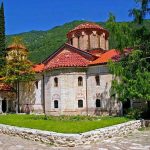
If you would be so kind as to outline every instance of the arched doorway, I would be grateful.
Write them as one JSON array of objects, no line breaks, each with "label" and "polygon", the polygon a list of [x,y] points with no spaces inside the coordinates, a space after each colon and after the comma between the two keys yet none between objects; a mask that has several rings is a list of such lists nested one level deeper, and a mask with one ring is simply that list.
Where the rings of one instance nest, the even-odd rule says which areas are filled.
[{"label": "arched doorway", "polygon": [[4,98],[4,100],[2,100],[2,112],[5,113],[7,109],[7,102]]},{"label": "arched doorway", "polygon": [[125,115],[126,114],[128,109],[131,108],[131,102],[128,98],[127,100],[123,102],[123,115]]}]

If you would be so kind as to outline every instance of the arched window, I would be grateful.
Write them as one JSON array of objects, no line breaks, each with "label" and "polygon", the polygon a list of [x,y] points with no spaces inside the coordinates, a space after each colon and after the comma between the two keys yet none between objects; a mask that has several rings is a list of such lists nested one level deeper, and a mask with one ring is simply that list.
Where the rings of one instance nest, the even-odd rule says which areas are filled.
[{"label": "arched window", "polygon": [[54,79],[54,87],[58,87],[58,78],[56,76]]},{"label": "arched window", "polygon": [[83,79],[80,75],[80,77],[78,77],[78,86],[83,86]]},{"label": "arched window", "polygon": [[96,108],[102,107],[101,106],[101,100],[100,99],[96,99]]},{"label": "arched window", "polygon": [[59,107],[58,104],[58,100],[54,100],[54,108],[58,108]]},{"label": "arched window", "polygon": [[98,75],[96,76],[95,77],[96,85],[99,86],[100,84],[100,79]]},{"label": "arched window", "polygon": [[78,41],[78,48],[80,48],[80,36],[77,37]]},{"label": "arched window", "polygon": [[83,100],[78,100],[78,108],[82,108],[83,106]]}]

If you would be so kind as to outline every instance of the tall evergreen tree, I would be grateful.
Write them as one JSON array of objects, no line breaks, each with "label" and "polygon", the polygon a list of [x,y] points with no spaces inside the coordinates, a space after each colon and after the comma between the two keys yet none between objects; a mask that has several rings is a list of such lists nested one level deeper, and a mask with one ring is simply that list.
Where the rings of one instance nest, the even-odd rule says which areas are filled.
[{"label": "tall evergreen tree", "polygon": [[4,6],[3,1],[0,8],[0,67],[4,67],[3,66],[5,62],[5,23],[4,10]]}]

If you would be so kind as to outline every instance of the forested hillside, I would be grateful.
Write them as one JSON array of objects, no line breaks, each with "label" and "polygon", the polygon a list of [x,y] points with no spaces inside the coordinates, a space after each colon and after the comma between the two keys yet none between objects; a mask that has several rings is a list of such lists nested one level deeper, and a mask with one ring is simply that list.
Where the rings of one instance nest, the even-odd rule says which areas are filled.
[{"label": "forested hillside", "polygon": [[[7,38],[7,44],[9,44],[14,36],[21,36],[25,44],[28,48],[30,52],[30,56],[29,57],[33,62],[34,63],[39,63],[47,57],[52,53],[58,49],[62,44],[66,42],[66,35],[68,31],[72,29],[76,26],[86,21],[72,21],[74,22],[67,23],[61,26],[54,27],[53,29],[45,31],[32,31],[15,35],[8,35]],[[147,27],[150,31],[150,20],[146,20],[145,23]],[[110,48],[113,48],[114,44],[115,46],[115,42],[114,40],[110,38],[111,39],[110,44]],[[132,28],[134,28],[134,25],[130,23],[125,23],[127,24]],[[100,24],[104,27],[105,27],[105,23],[99,23],[98,21],[98,24]]]}]

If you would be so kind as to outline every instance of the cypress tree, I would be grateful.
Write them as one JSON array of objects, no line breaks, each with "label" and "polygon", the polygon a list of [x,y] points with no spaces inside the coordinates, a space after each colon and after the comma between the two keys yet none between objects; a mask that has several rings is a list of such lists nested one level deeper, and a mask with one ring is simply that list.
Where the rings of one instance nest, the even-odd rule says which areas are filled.
[{"label": "cypress tree", "polygon": [[5,24],[4,9],[4,5],[2,1],[0,9],[0,67],[3,67],[5,63]]}]

